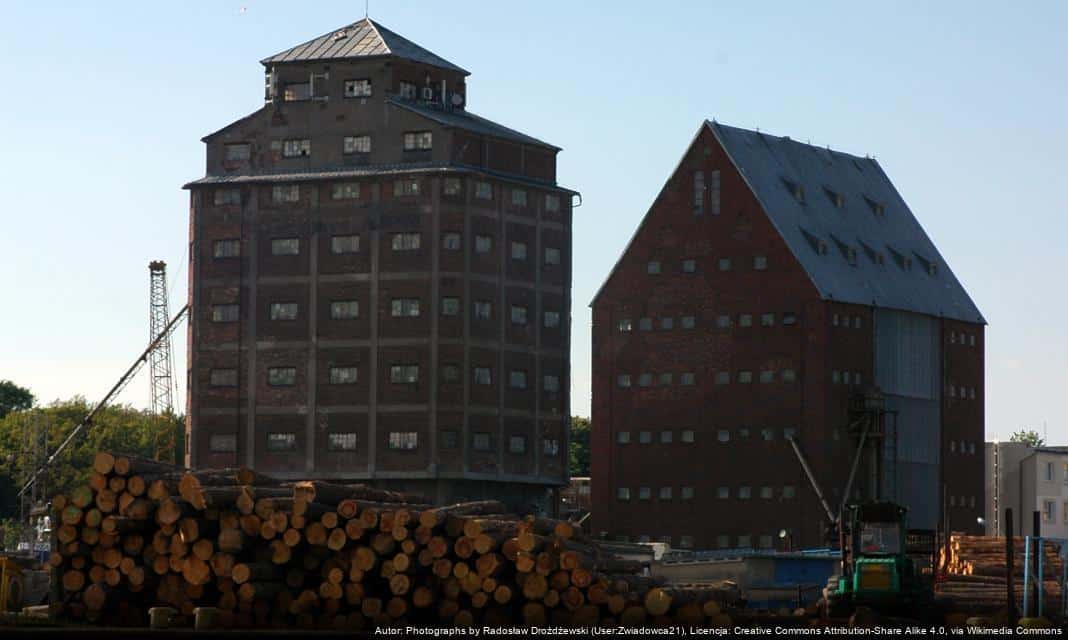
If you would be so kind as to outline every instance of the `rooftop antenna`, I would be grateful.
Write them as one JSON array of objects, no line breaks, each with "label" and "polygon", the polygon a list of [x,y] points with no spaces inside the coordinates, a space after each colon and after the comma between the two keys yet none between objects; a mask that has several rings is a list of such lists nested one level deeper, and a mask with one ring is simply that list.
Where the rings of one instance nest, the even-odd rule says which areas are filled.
[{"label": "rooftop antenna", "polygon": [[369,0],[365,0],[365,19],[369,19]]}]

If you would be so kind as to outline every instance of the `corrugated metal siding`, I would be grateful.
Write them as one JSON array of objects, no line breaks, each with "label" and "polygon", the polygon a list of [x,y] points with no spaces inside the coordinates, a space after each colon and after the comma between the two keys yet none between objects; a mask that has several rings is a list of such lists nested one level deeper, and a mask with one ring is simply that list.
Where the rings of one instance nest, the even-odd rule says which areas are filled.
[{"label": "corrugated metal siding", "polygon": [[[909,508],[909,525],[914,528],[935,528],[938,519],[941,436],[941,356],[940,323],[934,318],[895,310],[877,309],[874,317],[875,345],[875,382],[886,396],[887,410],[897,412],[896,428],[884,451],[884,471],[885,495]],[[893,428],[894,417],[887,417],[887,429]]]}]

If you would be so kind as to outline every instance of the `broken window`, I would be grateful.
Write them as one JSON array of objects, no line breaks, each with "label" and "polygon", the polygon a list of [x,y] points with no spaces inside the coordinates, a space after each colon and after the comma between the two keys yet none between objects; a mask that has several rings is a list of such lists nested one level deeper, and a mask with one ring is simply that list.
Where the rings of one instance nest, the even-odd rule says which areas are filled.
[{"label": "broken window", "polygon": [[418,383],[419,373],[419,366],[412,364],[403,364],[401,365],[392,365],[390,368],[390,379],[391,383],[406,384]]},{"label": "broken window", "polygon": [[227,162],[244,162],[250,160],[251,150],[251,145],[248,143],[233,143],[224,145],[224,160]]},{"label": "broken window", "polygon": [[358,379],[358,368],[354,366],[344,366],[342,367],[330,367],[329,372],[329,384],[355,384]]},{"label": "broken window", "polygon": [[418,432],[390,432],[389,435],[388,445],[389,449],[398,450],[415,450],[418,445]]},{"label": "broken window", "polygon": [[368,135],[359,135],[355,136],[347,136],[343,138],[343,153],[347,155],[354,154],[366,154],[371,152],[371,137]]},{"label": "broken window", "polygon": [[298,304],[294,302],[279,302],[270,304],[270,319],[278,321],[291,321],[297,319],[298,311]]},{"label": "broken window", "polygon": [[268,369],[268,384],[271,386],[294,386],[296,379],[296,367],[273,367]]},{"label": "broken window", "polygon": [[302,83],[289,83],[285,85],[283,95],[284,101],[299,101],[308,100],[312,97],[311,82],[304,82]]},{"label": "broken window", "polygon": [[297,157],[306,157],[310,156],[311,143],[310,139],[288,139],[283,141],[283,156],[288,158]]},{"label": "broken window", "polygon": [[421,235],[418,233],[394,233],[391,239],[391,248],[395,251],[407,251],[420,249],[421,241]]},{"label": "broken window", "polygon": [[353,79],[344,81],[344,96],[349,98],[356,97],[370,97],[372,94],[372,85],[370,79]]},{"label": "broken window", "polygon": [[357,443],[357,434],[354,432],[348,432],[344,433],[328,433],[328,451],[355,451]]},{"label": "broken window", "polygon": [[360,236],[357,234],[349,235],[337,235],[331,237],[331,250],[333,254],[347,254],[358,253],[360,249]]},{"label": "broken window", "polygon": [[280,452],[292,451],[296,449],[296,438],[294,433],[267,433],[267,451]]}]

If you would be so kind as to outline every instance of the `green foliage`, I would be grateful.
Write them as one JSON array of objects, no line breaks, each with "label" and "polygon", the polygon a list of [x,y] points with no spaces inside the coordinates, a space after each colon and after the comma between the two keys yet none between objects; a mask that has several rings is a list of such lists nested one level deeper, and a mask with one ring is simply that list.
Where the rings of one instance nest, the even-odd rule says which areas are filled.
[{"label": "green foliage", "polygon": [[588,477],[590,473],[590,419],[578,416],[571,416],[571,436],[569,456],[569,468],[570,476]]},{"label": "green foliage", "polygon": [[19,386],[8,380],[0,380],[0,419],[4,418],[9,413],[28,409],[32,407],[35,399],[32,393],[27,389]]},{"label": "green foliage", "polygon": [[[48,496],[64,493],[89,478],[93,456],[100,450],[120,451],[154,458],[157,432],[164,429],[173,429],[176,441],[176,454],[180,457],[183,450],[183,418],[173,415],[156,418],[146,411],[123,405],[106,407],[95,416],[93,424],[86,428],[78,439],[50,466],[47,481]],[[52,453],[81,421],[91,408],[83,397],[65,401],[58,401],[46,407],[12,413],[0,420],[0,470],[0,517],[16,515],[18,509],[17,492],[34,472],[29,446],[32,434],[44,429],[47,433],[47,452]]]},{"label": "green foliage", "polygon": [[1043,438],[1034,430],[1023,429],[1012,434],[1010,438],[1010,442],[1019,443],[1024,443],[1033,448],[1044,446],[1045,442]]}]

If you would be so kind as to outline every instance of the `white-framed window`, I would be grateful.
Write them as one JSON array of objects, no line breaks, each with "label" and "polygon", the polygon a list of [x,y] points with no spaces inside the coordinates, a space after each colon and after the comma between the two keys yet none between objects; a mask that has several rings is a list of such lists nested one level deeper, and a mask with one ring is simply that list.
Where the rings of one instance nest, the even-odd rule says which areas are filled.
[{"label": "white-framed window", "polygon": [[543,438],[542,442],[543,444],[543,453],[545,456],[552,457],[559,455],[559,440],[555,438]]},{"label": "white-framed window", "polygon": [[544,261],[546,265],[560,265],[561,255],[560,249],[552,247],[546,247],[544,250]]},{"label": "white-framed window", "polygon": [[331,252],[334,254],[349,254],[358,253],[360,249],[360,236],[357,234],[351,234],[347,235],[336,235],[331,237]]},{"label": "white-framed window", "polygon": [[527,442],[526,436],[520,435],[511,435],[509,438],[509,453],[514,454],[525,454]]},{"label": "white-framed window", "polygon": [[652,260],[647,263],[647,274],[656,275],[661,273],[661,263],[656,260]]},{"label": "white-framed window", "polygon": [[527,317],[528,309],[526,306],[516,305],[511,305],[510,310],[511,323],[515,325],[527,325]]},{"label": "white-framed window", "polygon": [[556,311],[545,311],[544,314],[543,323],[545,328],[558,328],[560,325],[560,313]]},{"label": "white-framed window", "polygon": [[442,236],[442,248],[445,250],[460,250],[462,245],[462,237],[461,233],[455,232],[445,232]]},{"label": "white-framed window", "polygon": [[475,367],[473,372],[474,384],[484,386],[492,385],[492,370],[488,367]]},{"label": "white-framed window", "polygon": [[295,385],[296,379],[296,367],[272,367],[268,369],[267,381],[270,386],[291,386]]},{"label": "white-framed window", "polygon": [[521,206],[525,207],[527,204],[527,193],[525,190],[517,189],[511,189],[511,201],[512,205],[517,206]]},{"label": "white-framed window", "polygon": [[446,177],[443,182],[443,194],[447,196],[456,196],[461,195],[463,190],[462,187],[463,184],[461,179],[457,177]]},{"label": "white-framed window", "polygon": [[492,237],[488,235],[478,234],[475,239],[475,252],[481,254],[486,254],[491,251],[493,242]]},{"label": "white-framed window", "polygon": [[282,144],[283,156],[287,158],[300,157],[306,157],[310,156],[311,147],[311,143],[310,139],[285,139]]},{"label": "white-framed window", "polygon": [[355,300],[339,300],[337,301],[331,301],[331,305],[330,309],[331,319],[338,320],[346,320],[358,318],[359,313],[359,303]]},{"label": "white-framed window", "polygon": [[251,145],[248,143],[230,143],[224,145],[224,160],[228,162],[240,162],[250,160],[251,154]]},{"label": "white-framed window", "polygon": [[681,435],[680,440],[684,443],[695,443],[695,431],[691,429],[685,429],[681,431]]},{"label": "white-framed window", "polygon": [[358,368],[354,366],[333,366],[329,368],[329,384],[356,384],[358,380]]},{"label": "white-framed window", "polygon": [[276,302],[270,304],[270,319],[277,321],[292,321],[297,319],[298,313],[298,304],[295,302]]},{"label": "white-framed window", "polygon": [[492,450],[492,439],[490,434],[485,432],[475,432],[472,436],[472,448],[476,451],[480,451],[484,452]]},{"label": "white-framed window", "polygon": [[460,306],[460,300],[456,297],[443,297],[441,301],[441,312],[443,316],[456,316],[459,314]]},{"label": "white-framed window", "polygon": [[558,195],[554,194],[546,194],[545,199],[545,210],[548,212],[560,212],[560,199]]},{"label": "white-framed window", "polygon": [[361,97],[370,97],[372,94],[372,85],[370,79],[350,79],[344,81],[344,97],[348,98]]},{"label": "white-framed window", "polygon": [[509,373],[509,387],[515,389],[527,389],[527,372],[523,370],[511,370]]},{"label": "white-framed window", "polygon": [[492,200],[493,196],[493,187],[491,183],[483,181],[476,181],[475,186],[475,198],[483,200]]},{"label": "white-framed window", "polygon": [[218,206],[234,204],[241,204],[241,193],[240,189],[232,188],[218,188],[214,190],[214,205]]},{"label": "white-framed window", "polygon": [[212,434],[209,440],[209,451],[212,453],[232,453],[236,452],[237,444],[237,439],[235,434]]},{"label": "white-framed window", "polygon": [[355,451],[357,446],[357,434],[354,432],[342,432],[338,433],[328,433],[327,446],[328,451]]},{"label": "white-framed window", "polygon": [[417,95],[417,89],[415,84],[410,82],[400,81],[399,86],[399,94],[401,98],[408,99],[415,99]]},{"label": "white-framed window", "polygon": [[394,317],[418,317],[420,314],[420,302],[418,298],[395,298],[391,300],[391,315]]},{"label": "white-framed window", "polygon": [[237,239],[214,240],[213,247],[213,258],[231,258],[240,256],[241,241]]},{"label": "white-framed window", "polygon": [[560,391],[560,378],[555,375],[543,375],[543,391],[550,393],[554,393]]},{"label": "white-framed window", "polygon": [[628,444],[631,442],[630,431],[621,431],[617,433],[617,444]]},{"label": "white-framed window", "polygon": [[271,251],[273,256],[291,256],[300,254],[300,238],[276,238],[271,240]]},{"label": "white-framed window", "polygon": [[414,132],[405,132],[403,135],[403,147],[404,151],[423,151],[432,149],[433,143],[432,131],[416,131]]},{"label": "white-framed window", "polygon": [[617,490],[617,499],[621,501],[629,501],[631,498],[631,493],[629,488],[623,487],[619,487]]},{"label": "white-framed window", "polygon": [[393,195],[396,197],[414,197],[420,195],[420,183],[418,179],[410,178],[400,179],[394,181]]},{"label": "white-framed window", "polygon": [[286,432],[267,433],[267,450],[273,452],[286,452],[296,450],[296,438],[295,433]]},{"label": "white-framed window", "polygon": [[372,144],[371,135],[363,135],[345,136],[343,139],[343,152],[346,155],[361,154],[367,154],[371,152],[372,148]]},{"label": "white-framed window", "polygon": [[411,384],[418,383],[419,377],[419,366],[414,364],[401,364],[399,365],[391,365],[390,370],[390,379],[391,383],[400,384]]},{"label": "white-framed window", "polygon": [[211,321],[219,323],[224,322],[235,322],[239,320],[239,305],[235,304],[218,304],[211,307]]},{"label": "white-framed window", "polygon": [[474,303],[474,315],[475,319],[487,320],[492,318],[492,303],[488,301],[480,301],[476,300]]},{"label": "white-framed window", "polygon": [[441,379],[444,384],[457,383],[460,381],[461,369],[459,365],[450,363],[448,363],[441,366]]},{"label": "white-framed window", "polygon": [[276,185],[272,187],[272,201],[275,203],[291,203],[298,202],[300,198],[300,190],[299,185],[294,184],[290,185]]},{"label": "white-framed window", "polygon": [[237,370],[232,368],[225,369],[210,369],[210,385],[214,387],[233,387],[237,386]]},{"label": "white-framed window", "polygon": [[419,250],[421,247],[421,233],[394,233],[391,237],[391,249],[395,251],[406,251]]},{"label": "white-framed window", "polygon": [[527,258],[527,244],[523,242],[511,241],[511,258],[515,260],[521,260],[525,261]]},{"label": "white-framed window", "polygon": [[415,450],[418,446],[418,432],[390,432],[388,438],[388,448],[394,450]]},{"label": "white-framed window", "polygon": [[618,374],[617,377],[617,386],[623,388],[627,388],[631,387],[631,376],[628,374]]}]

